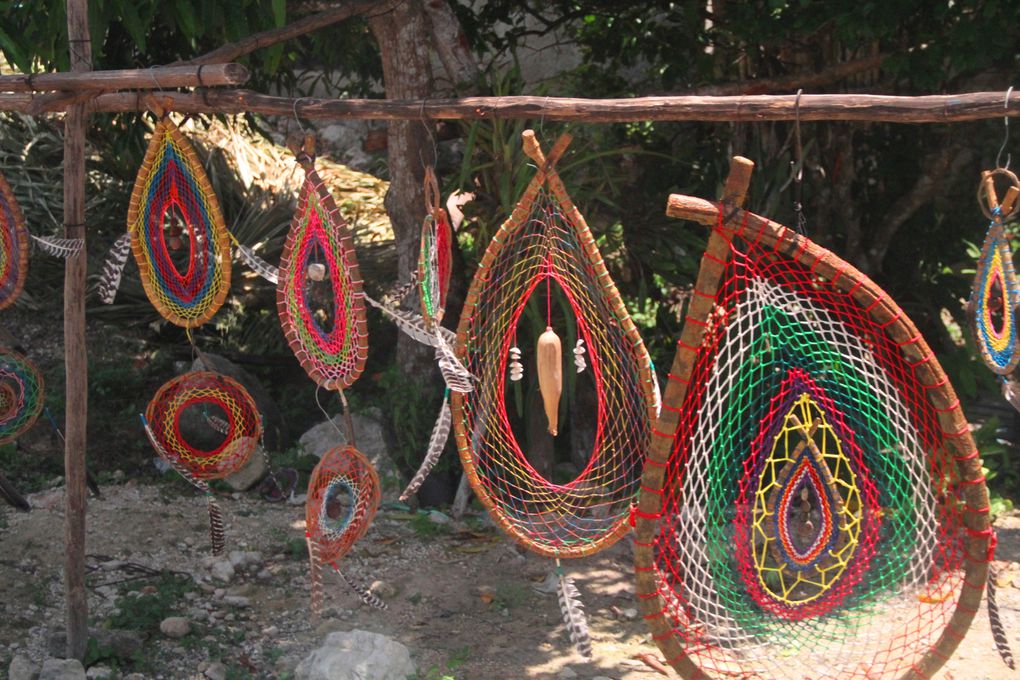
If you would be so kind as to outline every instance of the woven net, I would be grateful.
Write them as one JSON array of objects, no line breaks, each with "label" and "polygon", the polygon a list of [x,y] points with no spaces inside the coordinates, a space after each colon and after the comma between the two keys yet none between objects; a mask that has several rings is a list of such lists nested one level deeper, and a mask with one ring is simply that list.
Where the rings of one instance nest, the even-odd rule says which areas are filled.
[{"label": "woven net", "polygon": [[351,446],[340,446],[327,451],[313,471],[309,483],[306,505],[306,529],[309,540],[316,550],[317,559],[325,564],[333,564],[347,553],[353,544],[367,532],[378,507],[380,499],[380,483],[375,469],[363,454]]},{"label": "woven net", "polygon": [[[558,557],[583,556],[611,544],[627,531],[630,506],[637,492],[654,406],[650,359],[603,264],[592,235],[556,178],[549,180],[555,194],[533,185],[491,242],[474,279],[460,322],[458,351],[466,367],[477,379],[476,390],[466,394],[453,393],[454,420],[460,456],[475,492],[499,524],[526,547],[538,553]],[[567,345],[581,338],[586,348],[587,371],[576,376],[575,394],[588,389],[595,409],[595,427],[589,446],[578,453],[585,459],[579,476],[564,484],[545,479],[529,461],[514,430],[506,402],[514,403],[508,359],[516,338],[533,293],[538,298],[529,305],[554,326],[570,329]],[[534,371],[534,359],[526,355],[522,360]],[[563,374],[575,374],[574,365],[567,363]]]},{"label": "woven net", "polygon": [[453,233],[445,210],[439,208],[425,217],[422,229],[418,269],[418,281],[423,317],[428,324],[441,322],[445,310],[452,269],[452,253]]},{"label": "woven net", "polygon": [[0,310],[7,308],[17,299],[23,289],[27,273],[28,259],[29,235],[24,223],[23,215],[12,191],[2,174],[0,174]]},{"label": "woven net", "polygon": [[1020,342],[1018,342],[1016,310],[1020,303],[1020,290],[1014,270],[1008,239],[1001,224],[996,220],[990,224],[983,245],[967,309],[972,331],[982,358],[987,366],[995,373],[1002,375],[1011,373],[1020,362]]},{"label": "woven net", "polygon": [[229,241],[218,202],[207,177],[193,149],[171,120],[163,118],[156,126],[134,185],[128,211],[128,230],[131,235],[131,245],[147,296],[160,314],[173,323],[188,328],[199,326],[212,317],[221,306],[229,291],[231,268]]},{"label": "woven net", "polygon": [[145,416],[157,449],[175,469],[182,470],[199,480],[223,478],[241,469],[258,446],[262,436],[262,421],[254,400],[241,384],[226,376],[209,371],[195,371],[173,378],[162,386],[148,405]]},{"label": "woven net", "polygon": [[292,350],[309,376],[325,389],[347,388],[359,377],[364,367],[368,348],[362,284],[351,234],[329,192],[316,172],[311,157],[300,153],[298,159],[304,167],[306,175],[281,259],[277,292],[278,311],[282,328]]},{"label": "woven net", "polygon": [[0,444],[5,444],[12,441],[32,427],[44,407],[44,385],[43,378],[36,367],[25,357],[10,349],[0,348]]},{"label": "woven net", "polygon": [[[688,385],[683,405],[663,405],[680,419],[672,453],[668,460],[652,566],[667,632],[657,637],[678,639],[686,662],[715,677],[840,678],[888,678],[915,672],[943,635],[966,587],[980,589],[984,582],[965,585],[968,538],[982,534],[966,528],[964,514],[988,511],[966,508],[964,488],[984,480],[962,481],[947,438],[969,435],[945,432],[939,418],[959,407],[955,398],[937,409],[928,392],[946,389],[944,377],[933,384],[930,349],[916,362],[904,355],[924,341],[917,335],[897,339],[888,329],[900,321],[903,313],[880,297],[862,306],[859,283],[845,284],[861,275],[830,253],[819,250],[836,272],[830,278],[803,264],[751,235],[733,240],[711,312],[689,376],[670,376]],[[875,321],[874,308],[889,310],[886,322]]]}]

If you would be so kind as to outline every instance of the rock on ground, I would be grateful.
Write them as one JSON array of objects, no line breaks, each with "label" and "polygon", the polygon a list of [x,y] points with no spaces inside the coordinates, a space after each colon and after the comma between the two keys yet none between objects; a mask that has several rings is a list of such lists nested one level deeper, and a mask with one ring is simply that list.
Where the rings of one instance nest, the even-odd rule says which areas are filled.
[{"label": "rock on ground", "polygon": [[85,670],[80,661],[76,659],[57,659],[51,658],[44,661],[38,680],[87,680]]},{"label": "rock on ground", "polygon": [[22,655],[18,654],[13,657],[8,669],[8,676],[9,680],[35,680],[38,676],[35,666],[30,659]]},{"label": "rock on ground", "polygon": [[[399,473],[389,454],[381,419],[381,414],[378,409],[367,409],[362,412],[352,414],[353,427],[356,434],[358,450],[362,452],[376,468],[385,490],[387,480],[396,480],[399,484]],[[300,437],[299,442],[305,453],[320,458],[327,450],[345,444],[343,415],[339,414],[330,421],[325,421],[311,428]]]},{"label": "rock on ground", "polygon": [[224,357],[211,353],[202,353],[192,364],[191,370],[207,370],[220,373],[236,380],[250,393],[263,419],[264,441],[267,451],[280,451],[287,438],[286,425],[281,411],[260,381],[242,368]]},{"label": "rock on ground", "polygon": [[295,669],[295,680],[403,680],[417,673],[407,648],[402,644],[383,635],[361,630],[347,632],[333,632],[327,636],[320,647],[309,654]]},{"label": "rock on ground", "polygon": [[190,633],[191,627],[189,620],[183,617],[176,616],[165,618],[160,624],[160,631],[169,638],[175,639],[182,638]]}]

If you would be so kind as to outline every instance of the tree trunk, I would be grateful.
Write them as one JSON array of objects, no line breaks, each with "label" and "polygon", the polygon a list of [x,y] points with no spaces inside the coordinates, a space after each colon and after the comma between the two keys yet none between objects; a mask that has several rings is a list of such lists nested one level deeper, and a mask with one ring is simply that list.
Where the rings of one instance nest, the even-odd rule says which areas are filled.
[{"label": "tree trunk", "polygon": [[[392,223],[396,244],[398,263],[398,281],[407,281],[417,268],[420,228],[425,215],[423,188],[424,166],[435,162],[434,146],[430,121],[391,121],[388,125],[388,161],[390,184],[385,200],[385,206]],[[381,49],[385,91],[387,98],[414,99],[428,97],[431,84],[431,71],[428,48],[429,36],[426,19],[420,0],[409,0],[395,6],[393,11],[371,17],[370,25]],[[397,362],[404,375],[423,375],[431,371],[432,351],[401,334],[397,348]],[[415,309],[416,291],[409,296],[408,303]]]}]

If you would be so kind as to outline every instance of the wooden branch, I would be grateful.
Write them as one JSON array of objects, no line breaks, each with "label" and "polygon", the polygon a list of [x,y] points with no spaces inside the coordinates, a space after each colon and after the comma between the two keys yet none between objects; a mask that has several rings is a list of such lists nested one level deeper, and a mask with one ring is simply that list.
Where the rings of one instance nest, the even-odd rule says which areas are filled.
[{"label": "wooden branch", "polygon": [[309,16],[279,28],[256,33],[237,42],[224,46],[181,64],[213,64],[233,61],[252,52],[289,40],[340,22],[354,16],[366,14],[375,11],[386,11],[394,4],[392,0],[354,0],[339,7]]},{"label": "wooden branch", "polygon": [[0,76],[0,92],[77,91],[139,89],[156,90],[182,87],[229,86],[243,85],[249,78],[248,68],[240,64],[229,63],[195,66],[171,66],[148,69],[116,70],[76,73],[72,72],[6,75]]},{"label": "wooden branch", "polygon": [[[592,99],[522,96],[445,99],[329,99],[276,97],[245,90],[214,90],[198,93],[165,93],[173,111],[185,113],[251,113],[292,117],[295,109],[302,118],[331,120],[346,119],[403,120],[442,119],[537,119],[599,123],[642,121],[756,122],[795,119],[795,95],[715,97],[696,96]],[[907,123],[940,123],[1020,116],[1020,96],[1011,98],[1008,107],[1004,107],[1004,94],[997,91],[912,97],[877,95],[802,95],[800,109],[801,121],[844,120]],[[89,103],[90,112],[127,112],[147,110],[141,96],[133,93],[102,94]],[[0,94],[0,110],[26,113],[63,111],[65,105],[57,103],[33,108],[38,94]]]}]

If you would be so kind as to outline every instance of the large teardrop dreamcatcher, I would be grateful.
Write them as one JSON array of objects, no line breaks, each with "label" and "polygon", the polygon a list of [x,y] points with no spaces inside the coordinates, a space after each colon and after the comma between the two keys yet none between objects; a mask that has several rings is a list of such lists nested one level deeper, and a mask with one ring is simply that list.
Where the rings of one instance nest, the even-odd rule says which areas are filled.
[{"label": "large teardrop dreamcatcher", "polygon": [[[473,280],[460,321],[457,350],[467,370],[478,379],[474,392],[453,395],[453,412],[458,451],[474,491],[498,525],[529,550],[556,559],[561,582],[560,601],[572,640],[584,656],[590,655],[590,644],[576,589],[563,573],[559,558],[588,556],[614,543],[630,529],[631,505],[637,494],[644,453],[650,439],[655,401],[650,359],[599,254],[592,232],[571,200],[554,167],[571,140],[564,134],[545,157],[530,130],[524,133],[525,150],[539,167],[513,212],[491,240]],[[573,333],[574,372],[587,371],[595,403],[595,431],[581,471],[573,480],[558,484],[536,472],[513,428],[508,410],[514,385],[532,365],[536,369],[548,434],[559,434],[564,362],[558,328]],[[537,308],[545,323],[533,353],[517,345],[518,328],[523,316]]]},{"label": "large teardrop dreamcatcher", "polygon": [[786,227],[740,209],[753,164],[735,158],[721,204],[683,196],[670,198],[669,214],[713,225],[650,449],[637,513],[636,564],[639,596],[658,645],[683,677],[840,678],[930,677],[961,640],[982,597],[993,543],[981,463],[960,405],[935,356],[904,312],[872,281],[843,260]]}]

